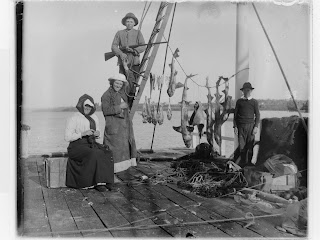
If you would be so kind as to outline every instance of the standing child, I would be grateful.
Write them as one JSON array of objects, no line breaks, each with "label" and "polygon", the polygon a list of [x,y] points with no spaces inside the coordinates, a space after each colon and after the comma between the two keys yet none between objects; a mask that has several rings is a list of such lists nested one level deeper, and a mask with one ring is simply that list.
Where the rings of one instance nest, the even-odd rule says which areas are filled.
[{"label": "standing child", "polygon": [[233,125],[235,134],[238,136],[239,148],[241,157],[240,166],[243,167],[247,165],[252,165],[251,161],[253,153],[253,147],[255,138],[255,134],[258,132],[258,128],[260,120],[260,114],[259,110],[258,101],[252,98],[251,95],[253,88],[250,82],[246,82],[240,90],[243,91],[243,96],[237,100],[235,109]]}]

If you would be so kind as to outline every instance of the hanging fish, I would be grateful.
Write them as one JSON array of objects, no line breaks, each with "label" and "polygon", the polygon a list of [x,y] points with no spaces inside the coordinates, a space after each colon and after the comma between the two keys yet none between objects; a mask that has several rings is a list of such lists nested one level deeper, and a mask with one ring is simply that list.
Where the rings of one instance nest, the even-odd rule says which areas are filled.
[{"label": "hanging fish", "polygon": [[212,103],[213,98],[210,91],[209,84],[209,79],[207,76],[206,81],[206,87],[208,90],[208,96],[207,94],[208,102],[208,106],[206,110],[205,111],[207,115],[207,117],[206,134],[208,143],[210,144],[213,150],[213,152],[218,153],[219,153],[219,147],[215,140],[214,136],[214,132],[215,114],[215,109]]},{"label": "hanging fish", "polygon": [[152,74],[153,84],[153,90],[156,90],[156,78],[155,74]]},{"label": "hanging fish", "polygon": [[158,76],[157,79],[158,90],[161,90],[162,84],[163,86],[164,79],[164,75],[160,76]]},{"label": "hanging fish", "polygon": [[150,97],[152,95],[152,91],[155,90],[155,75],[150,72],[150,76],[149,74],[150,78],[149,76],[150,82]]},{"label": "hanging fish", "polygon": [[186,147],[189,148],[190,148],[192,141],[192,136],[191,134],[194,128],[193,126],[188,126],[188,118],[189,120],[188,113],[188,107],[189,103],[187,100],[187,91],[188,89],[187,84],[187,80],[192,77],[196,75],[192,75],[187,76],[185,82],[183,91],[182,95],[181,108],[181,126],[177,127],[173,127],[174,130],[181,133],[182,135],[182,137]]},{"label": "hanging fish", "polygon": [[200,139],[201,139],[203,132],[202,133],[206,120],[206,116],[203,107],[202,103],[200,101],[195,103],[195,108],[194,112],[191,117],[189,123],[191,124],[189,125],[197,126],[199,134]]},{"label": "hanging fish", "polygon": [[164,120],[163,105],[164,104],[160,104],[159,111],[157,116],[158,124],[161,125],[163,124]]},{"label": "hanging fish", "polygon": [[171,120],[172,116],[172,112],[170,102],[170,100],[168,105],[167,112],[167,119],[170,120]]},{"label": "hanging fish", "polygon": [[147,119],[148,123],[151,123],[152,121],[152,115],[151,108],[150,99],[151,98],[147,99],[147,96],[145,96],[146,101],[147,113]]},{"label": "hanging fish", "polygon": [[169,64],[170,68],[171,68],[171,72],[170,76],[169,85],[167,91],[168,96],[171,97],[173,96],[176,88],[176,76],[178,72],[176,71],[175,66],[175,59],[180,56],[177,54],[179,53],[179,49],[177,48],[174,53],[173,55],[171,64]]},{"label": "hanging fish", "polygon": [[160,114],[160,104],[158,108],[158,106],[155,107],[156,111],[156,120],[158,124],[159,122],[161,117]]},{"label": "hanging fish", "polygon": [[143,123],[147,123],[148,122],[147,119],[148,115],[147,110],[147,98],[145,95],[145,102],[143,103],[143,107],[142,114],[141,114],[143,118]]},{"label": "hanging fish", "polygon": [[170,78],[169,76],[165,76],[165,82],[167,86],[169,86]]},{"label": "hanging fish", "polygon": [[176,84],[175,88],[178,89],[176,88],[181,88],[185,86],[180,82],[176,83]]},{"label": "hanging fish", "polygon": [[155,126],[156,125],[158,121],[157,120],[157,108],[155,104],[153,104],[152,109],[152,122]]},{"label": "hanging fish", "polygon": [[150,106],[151,114],[150,115],[152,120],[154,110],[153,106],[153,102],[149,104],[151,105]]}]

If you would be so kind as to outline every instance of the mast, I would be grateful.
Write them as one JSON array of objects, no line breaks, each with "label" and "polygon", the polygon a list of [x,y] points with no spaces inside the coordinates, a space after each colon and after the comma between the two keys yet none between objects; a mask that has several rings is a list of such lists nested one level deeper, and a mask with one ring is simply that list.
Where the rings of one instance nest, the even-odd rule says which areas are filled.
[{"label": "mast", "polygon": [[[236,22],[236,54],[235,71],[236,73],[241,70],[249,67],[249,40],[248,17],[248,4],[244,3],[237,3]],[[240,71],[235,77],[235,102],[240,98],[242,94],[240,89],[245,82],[249,81],[249,71]],[[234,144],[235,150],[238,146],[238,139],[236,135],[234,137]]]},{"label": "mast", "polygon": [[[137,81],[140,86],[134,100],[130,113],[130,118],[133,119],[134,114],[137,109],[144,89],[148,79],[159,47],[159,44],[155,45],[148,45],[148,46],[141,61],[139,72],[142,76],[139,77]],[[163,36],[164,31],[166,27],[170,14],[175,3],[161,2],[158,13],[156,17],[156,22],[150,37],[148,43],[160,42]]]}]

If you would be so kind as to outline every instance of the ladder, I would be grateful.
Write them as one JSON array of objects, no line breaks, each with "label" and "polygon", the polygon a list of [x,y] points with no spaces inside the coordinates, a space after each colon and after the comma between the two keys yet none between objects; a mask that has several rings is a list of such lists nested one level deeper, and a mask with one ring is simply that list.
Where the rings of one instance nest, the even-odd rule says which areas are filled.
[{"label": "ladder", "polygon": [[[137,93],[133,102],[132,107],[130,111],[130,119],[132,120],[137,109],[144,89],[150,74],[159,46],[159,44],[154,45],[148,45],[144,53],[143,57],[141,61],[139,72],[141,74],[138,78],[137,81],[140,85]],[[148,43],[161,42],[170,14],[174,5],[174,3],[165,2],[161,2],[156,19],[156,22],[152,32]]]}]

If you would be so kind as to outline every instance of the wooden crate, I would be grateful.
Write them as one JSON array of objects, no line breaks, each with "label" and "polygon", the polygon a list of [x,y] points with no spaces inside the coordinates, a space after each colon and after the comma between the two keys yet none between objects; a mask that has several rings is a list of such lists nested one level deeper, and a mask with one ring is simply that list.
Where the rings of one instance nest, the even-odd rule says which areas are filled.
[{"label": "wooden crate", "polygon": [[45,159],[45,170],[46,184],[48,188],[55,188],[66,187],[65,183],[66,181],[66,169],[68,158],[63,157],[59,157],[57,158],[49,158]]},{"label": "wooden crate", "polygon": [[297,176],[296,174],[292,174],[290,175],[286,175],[280,176],[276,178],[273,178],[272,181],[271,187],[271,191],[286,191],[291,189],[292,188],[296,188],[298,184],[297,183]]}]

